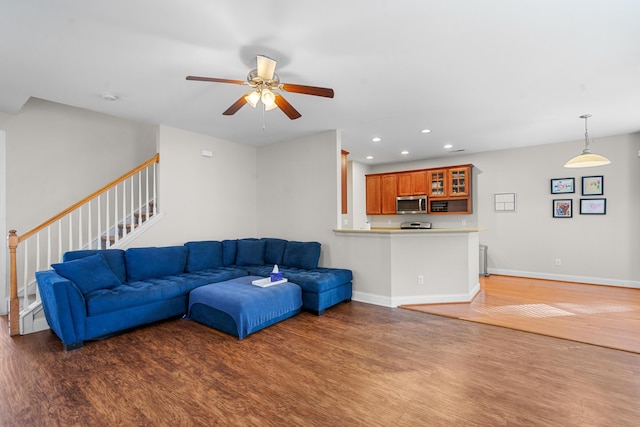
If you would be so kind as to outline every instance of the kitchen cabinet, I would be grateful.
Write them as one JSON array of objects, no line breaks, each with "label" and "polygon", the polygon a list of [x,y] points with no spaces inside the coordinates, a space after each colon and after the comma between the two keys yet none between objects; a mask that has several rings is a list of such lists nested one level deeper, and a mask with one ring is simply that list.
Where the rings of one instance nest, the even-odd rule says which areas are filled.
[{"label": "kitchen cabinet", "polygon": [[396,213],[396,196],[406,196],[427,195],[428,201],[427,214],[471,214],[471,176],[472,164],[447,167],[390,173],[366,175],[366,215],[387,215]]},{"label": "kitchen cabinet", "polygon": [[366,175],[366,215],[381,215],[396,214],[397,183],[397,179],[396,174],[376,174],[376,175]]},{"label": "kitchen cabinet", "polygon": [[381,175],[366,175],[366,215],[377,215],[381,214]]},{"label": "kitchen cabinet", "polygon": [[471,165],[466,165],[428,171],[428,183],[429,189],[428,214],[467,214],[471,213],[471,201],[470,197],[471,191]]},{"label": "kitchen cabinet", "polygon": [[415,171],[397,174],[397,196],[410,196],[423,195],[427,194],[427,173],[425,169],[420,171]]},{"label": "kitchen cabinet", "polygon": [[427,195],[431,198],[438,197],[446,197],[447,193],[447,173],[446,169],[427,170],[427,183],[428,191]]},{"label": "kitchen cabinet", "polygon": [[381,212],[383,215],[388,214],[396,214],[397,181],[397,174],[389,174],[387,175],[382,175],[381,180],[381,185],[382,189],[381,194]]}]

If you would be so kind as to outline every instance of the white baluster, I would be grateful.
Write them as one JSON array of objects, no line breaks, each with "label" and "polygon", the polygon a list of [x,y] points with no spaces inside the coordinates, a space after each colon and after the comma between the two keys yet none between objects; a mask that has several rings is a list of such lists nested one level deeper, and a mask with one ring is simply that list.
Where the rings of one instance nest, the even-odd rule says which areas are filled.
[{"label": "white baluster", "polygon": [[60,262],[62,257],[62,219],[61,219],[57,221],[58,225],[58,260],[56,261]]},{"label": "white baluster", "polygon": [[82,249],[83,245],[83,233],[82,226],[83,222],[82,217],[82,207],[78,207],[78,235],[79,233],[78,242],[78,249]]},{"label": "white baluster", "polygon": [[111,228],[110,217],[110,202],[109,191],[108,191],[104,194],[106,194],[106,222],[105,226],[106,230],[106,248],[108,248],[111,246],[110,239],[110,232]]},{"label": "white baluster", "polygon": [[153,191],[154,211],[154,215],[157,214],[157,204],[156,185],[156,163],[153,163],[152,168],[153,166]]},{"label": "white baluster", "polygon": [[101,202],[101,198],[100,194],[97,198],[97,223],[98,221],[97,233],[98,249],[102,249],[102,215]]},{"label": "white baluster", "polygon": [[136,224],[135,222],[135,218],[134,213],[135,213],[134,200],[134,189],[133,176],[129,178],[130,184],[130,200],[131,204],[130,208],[131,208],[130,218],[132,226],[132,230],[134,229]]},{"label": "white baluster", "polygon": [[88,249],[92,249],[93,236],[92,235],[92,200],[89,200],[87,204],[88,208],[88,220],[87,231],[88,245]]},{"label": "white baluster", "polygon": [[138,172],[137,177],[138,175],[138,213],[139,211],[138,220],[139,227],[142,223],[142,216],[143,212],[142,207],[142,183],[141,172]]},{"label": "white baluster", "polygon": [[69,225],[68,227],[69,233],[68,250],[72,250],[74,249],[73,244],[73,234],[72,230],[73,228],[72,215],[73,217],[72,213],[70,213],[68,219],[69,217]]},{"label": "white baluster", "polygon": [[[51,265],[52,264],[51,259],[51,226],[50,226],[48,227],[47,228],[47,267]],[[41,268],[40,267],[39,265],[37,269]]]},{"label": "white baluster", "polygon": [[[28,270],[28,260],[29,254],[28,241],[24,241],[24,250],[25,258],[24,256],[23,287],[23,298],[24,304],[25,306],[27,301],[27,297],[28,277],[29,277]],[[37,239],[37,234],[36,237]]]},{"label": "white baluster", "polygon": [[145,169],[145,185],[146,197],[145,195],[146,201],[146,209],[147,219],[151,218],[150,217],[150,211],[149,190],[149,167],[148,167],[146,168]]},{"label": "white baluster", "polygon": [[122,207],[123,229],[123,237],[125,237],[126,236],[128,232],[127,228],[126,213],[126,182],[122,182]]},{"label": "white baluster", "polygon": [[118,225],[118,188],[117,184],[114,188],[114,230],[115,242],[117,243],[119,240],[119,234],[120,236]]}]

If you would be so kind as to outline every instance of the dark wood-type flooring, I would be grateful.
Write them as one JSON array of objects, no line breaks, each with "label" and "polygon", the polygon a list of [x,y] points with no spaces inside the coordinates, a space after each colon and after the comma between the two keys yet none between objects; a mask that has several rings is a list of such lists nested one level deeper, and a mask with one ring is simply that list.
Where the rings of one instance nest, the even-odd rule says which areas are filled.
[{"label": "dark wood-type flooring", "polygon": [[471,303],[408,305],[404,307],[412,310],[505,327],[622,350],[640,353],[640,289],[604,286],[496,275],[480,278],[481,290]]},{"label": "dark wood-type flooring", "polygon": [[637,426],[640,419],[640,355],[498,327],[400,309],[350,302],[329,309],[322,318],[305,312],[251,335],[241,341],[194,322],[175,319],[148,326],[101,341],[89,342],[81,349],[64,353],[59,339],[49,331],[13,338],[7,335],[6,316],[0,319],[0,426],[8,426],[426,426]]}]

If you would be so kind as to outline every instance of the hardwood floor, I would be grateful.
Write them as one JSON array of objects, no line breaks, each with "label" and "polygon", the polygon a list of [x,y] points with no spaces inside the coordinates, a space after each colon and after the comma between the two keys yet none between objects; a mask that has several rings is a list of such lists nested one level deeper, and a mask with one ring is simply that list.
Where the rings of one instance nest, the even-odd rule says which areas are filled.
[{"label": "hardwood floor", "polygon": [[505,276],[493,275],[481,279],[481,290],[471,303],[455,304],[408,305],[403,307],[408,309],[482,323],[495,325],[622,350],[640,353],[640,289],[601,286]]},{"label": "hardwood floor", "polygon": [[329,309],[322,318],[305,312],[251,335],[241,341],[192,321],[170,320],[99,341],[86,343],[82,349],[64,353],[59,339],[49,331],[13,338],[8,336],[5,316],[0,325],[0,426],[182,426],[500,426],[636,426],[640,417],[640,355],[492,326],[400,309],[351,302]]}]

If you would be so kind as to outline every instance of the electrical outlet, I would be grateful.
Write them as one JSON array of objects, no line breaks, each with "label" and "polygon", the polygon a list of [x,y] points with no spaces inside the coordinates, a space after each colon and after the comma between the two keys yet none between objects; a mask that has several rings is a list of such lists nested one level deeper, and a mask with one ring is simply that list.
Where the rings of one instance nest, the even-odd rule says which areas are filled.
[{"label": "electrical outlet", "polygon": [[467,223],[466,220],[462,220],[461,223],[462,221],[462,226],[466,226]]},{"label": "electrical outlet", "polygon": [[555,264],[556,266],[560,266],[561,264],[561,259],[557,258],[555,260]]},{"label": "electrical outlet", "polygon": [[391,225],[392,221],[390,220],[388,220],[388,225]]},{"label": "electrical outlet", "polygon": [[424,276],[422,275],[418,275],[417,278],[417,284],[420,285],[424,285]]}]

